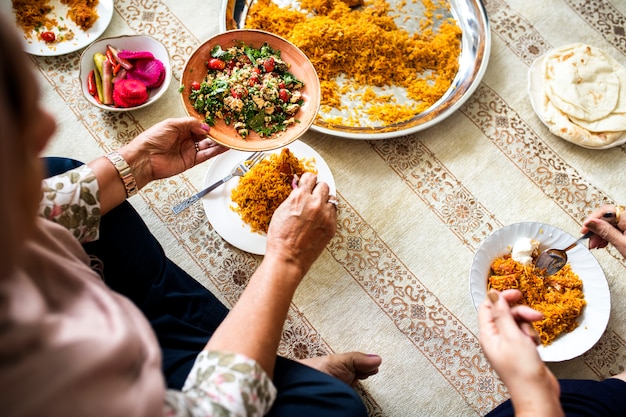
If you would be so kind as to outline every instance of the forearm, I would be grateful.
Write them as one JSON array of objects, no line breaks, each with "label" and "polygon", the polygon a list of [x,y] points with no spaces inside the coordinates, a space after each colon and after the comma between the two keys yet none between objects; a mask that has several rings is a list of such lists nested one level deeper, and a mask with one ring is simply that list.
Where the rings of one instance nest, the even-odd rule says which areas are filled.
[{"label": "forearm", "polygon": [[[94,160],[88,164],[93,170],[98,182],[102,216],[123,202],[128,198],[127,190],[118,170],[112,162],[107,157],[103,156]],[[150,180],[150,176],[147,168],[150,165],[140,157],[141,153],[130,144],[122,147],[117,151],[128,165],[138,190],[144,187]]]},{"label": "forearm", "polygon": [[551,401],[542,404],[538,398],[532,403],[526,403],[520,406],[520,403],[513,402],[513,406],[515,410],[515,417],[565,417],[564,413],[558,401],[555,403]]},{"label": "forearm", "polygon": [[294,265],[286,262],[265,258],[250,280],[239,300],[209,341],[206,348],[210,350],[230,351],[242,354],[258,362],[268,375],[272,376],[278,347],[281,338],[283,326],[292,298],[304,272]]},{"label": "forearm", "polygon": [[559,396],[552,386],[549,378],[540,378],[535,381],[525,378],[520,380],[520,386],[516,386],[512,384],[507,385],[515,411],[515,417],[560,417],[565,415],[561,406]]}]

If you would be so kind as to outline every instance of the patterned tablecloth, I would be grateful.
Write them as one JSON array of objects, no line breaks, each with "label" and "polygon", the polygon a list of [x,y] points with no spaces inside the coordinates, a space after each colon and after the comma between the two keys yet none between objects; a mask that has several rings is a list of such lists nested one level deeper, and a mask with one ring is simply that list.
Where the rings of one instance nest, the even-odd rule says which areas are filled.
[{"label": "patterned tablecloth", "polygon": [[[533,111],[527,95],[527,72],[533,60],[551,48],[578,41],[599,46],[626,65],[626,2],[618,0],[554,0],[547,9],[527,0],[485,0],[493,39],[489,67],[477,90],[457,112],[433,128],[405,137],[373,141],[342,139],[310,131],[301,139],[322,155],[334,173],[339,201],[338,232],[297,291],[284,332],[281,354],[298,357],[351,350],[380,354],[384,359],[379,373],[359,386],[372,416],[474,416],[483,414],[507,397],[506,391],[479,349],[476,313],[469,294],[469,269],[475,252],[485,238],[504,225],[522,221],[549,223],[576,235],[586,214],[602,203],[626,203],[622,170],[626,155],[626,145],[600,151],[581,148],[550,134]],[[112,22],[103,36],[133,33],[149,34],[165,43],[171,56],[173,81],[164,97],[155,106],[129,113],[106,113],[89,105],[82,95],[77,75],[80,51],[59,57],[33,57],[45,105],[55,114],[60,128],[46,154],[67,156],[87,161],[119,146],[162,118],[185,115],[177,92],[185,60],[200,42],[219,31],[220,0],[115,0]],[[167,253],[230,306],[234,303],[261,258],[231,247],[212,229],[200,204],[175,217],[170,207],[201,187],[208,163],[179,176],[151,184],[131,200],[162,243]],[[622,301],[626,295],[626,262],[614,249],[593,251],[605,272],[614,303],[606,332],[590,351],[571,361],[549,364],[558,377],[602,378],[623,370],[626,352],[626,327]]]}]

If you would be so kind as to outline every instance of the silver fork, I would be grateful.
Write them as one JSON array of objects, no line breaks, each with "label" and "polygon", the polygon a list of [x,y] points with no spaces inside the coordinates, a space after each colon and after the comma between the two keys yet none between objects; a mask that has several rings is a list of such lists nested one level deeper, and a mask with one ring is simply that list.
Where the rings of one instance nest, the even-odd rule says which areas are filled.
[{"label": "silver fork", "polygon": [[242,176],[246,173],[257,163],[264,159],[266,153],[260,152],[255,152],[246,159],[238,164],[229,174],[220,180],[183,201],[172,208],[174,214],[178,214],[192,205],[205,195],[236,176]]}]

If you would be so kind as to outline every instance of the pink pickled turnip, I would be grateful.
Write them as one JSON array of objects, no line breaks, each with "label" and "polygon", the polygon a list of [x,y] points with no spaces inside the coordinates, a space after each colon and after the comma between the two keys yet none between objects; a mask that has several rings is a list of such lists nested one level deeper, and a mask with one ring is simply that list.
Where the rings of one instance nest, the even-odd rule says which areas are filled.
[{"label": "pink pickled turnip", "polygon": [[119,50],[117,56],[120,58],[128,60],[145,59],[154,59],[154,55],[151,52],[147,51],[137,51],[123,50]]},{"label": "pink pickled turnip", "polygon": [[125,108],[134,107],[145,103],[149,98],[146,86],[142,81],[127,79],[123,79],[116,82],[113,92],[113,98],[115,106]]},{"label": "pink pickled turnip", "polygon": [[138,59],[134,64],[133,68],[127,71],[127,79],[137,80],[143,82],[147,88],[156,88],[160,86],[164,80],[165,76],[165,68],[162,62],[157,59]]}]

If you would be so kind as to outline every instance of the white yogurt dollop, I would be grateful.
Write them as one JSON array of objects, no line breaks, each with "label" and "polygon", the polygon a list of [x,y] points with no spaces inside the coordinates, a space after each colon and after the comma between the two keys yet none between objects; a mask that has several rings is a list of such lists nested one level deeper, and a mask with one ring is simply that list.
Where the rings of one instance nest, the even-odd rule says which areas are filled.
[{"label": "white yogurt dollop", "polygon": [[527,238],[521,238],[517,240],[513,246],[511,254],[512,259],[526,266],[530,266],[533,261],[533,254],[537,251],[539,246],[539,242],[533,239]]}]

